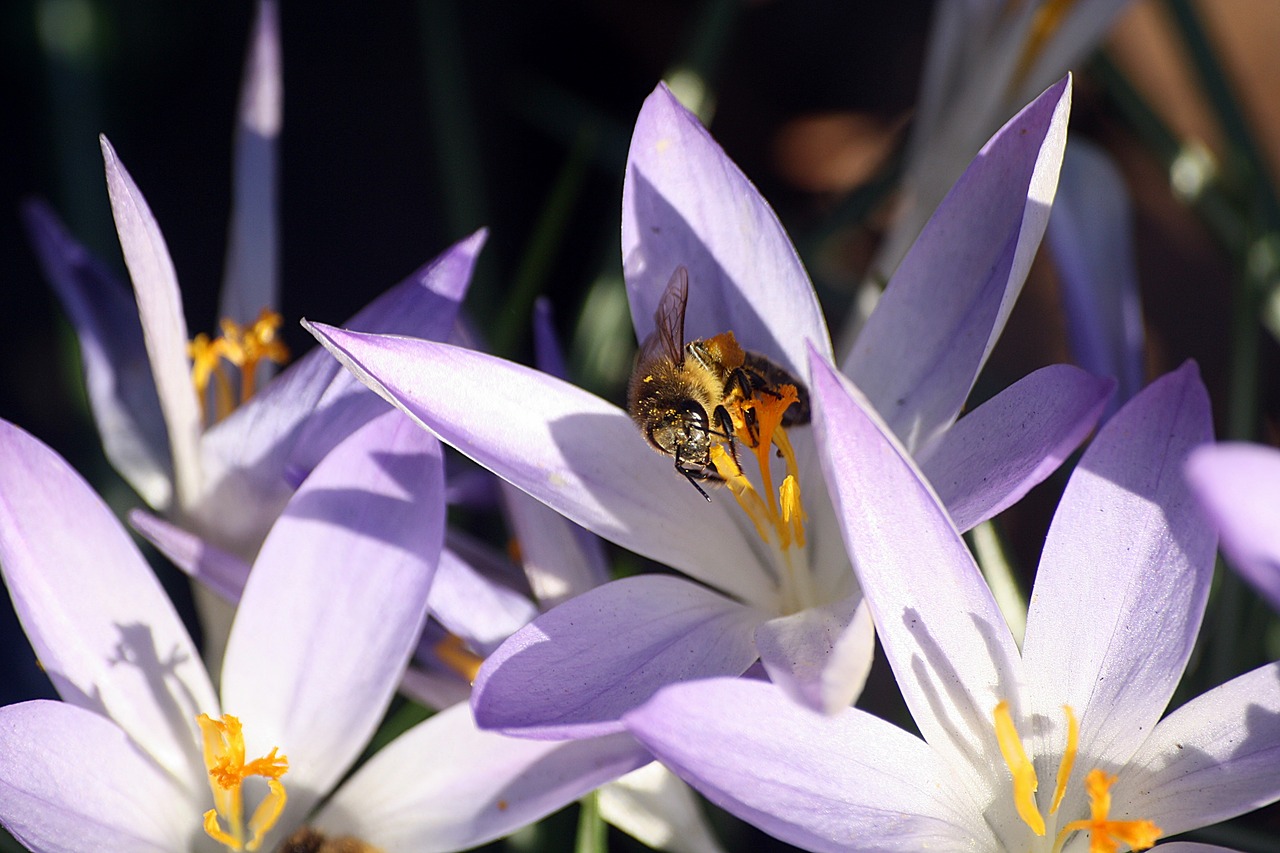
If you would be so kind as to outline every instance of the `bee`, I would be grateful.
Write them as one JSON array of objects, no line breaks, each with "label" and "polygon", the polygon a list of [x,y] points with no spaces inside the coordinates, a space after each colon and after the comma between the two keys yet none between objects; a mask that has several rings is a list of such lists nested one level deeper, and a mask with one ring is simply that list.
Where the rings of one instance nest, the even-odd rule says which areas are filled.
[{"label": "bee", "polygon": [[[799,398],[783,415],[783,426],[808,424],[810,413],[807,389],[785,369],[760,354],[740,349],[731,331],[709,338],[684,342],[684,327],[688,293],[688,273],[683,265],[675,270],[660,300],[654,316],[655,327],[640,346],[628,387],[628,411],[650,445],[659,452],[674,458],[674,468],[707,500],[711,498],[698,482],[717,482],[722,480],[711,461],[710,450],[714,443],[725,443],[736,462],[735,429],[730,409],[734,404],[760,394],[780,396],[775,389],[787,383],[796,387]],[[745,411],[747,432],[754,436],[751,410]]]}]

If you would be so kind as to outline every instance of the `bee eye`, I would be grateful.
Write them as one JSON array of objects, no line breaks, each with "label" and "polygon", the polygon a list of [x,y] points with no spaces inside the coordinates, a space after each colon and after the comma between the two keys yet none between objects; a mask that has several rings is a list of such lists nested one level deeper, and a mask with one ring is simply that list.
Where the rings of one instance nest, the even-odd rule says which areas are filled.
[{"label": "bee eye", "polygon": [[708,420],[705,408],[695,400],[686,400],[680,405],[680,410],[686,423],[700,431],[705,433],[708,429]]}]

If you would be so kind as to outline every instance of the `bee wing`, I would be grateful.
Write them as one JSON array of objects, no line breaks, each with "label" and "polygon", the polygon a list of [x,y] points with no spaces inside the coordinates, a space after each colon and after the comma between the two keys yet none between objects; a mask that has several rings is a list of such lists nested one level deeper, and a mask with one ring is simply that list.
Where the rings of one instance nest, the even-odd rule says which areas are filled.
[{"label": "bee wing", "polygon": [[666,287],[654,315],[655,330],[649,334],[641,345],[639,357],[642,362],[660,356],[665,356],[678,365],[683,363],[685,313],[688,296],[688,272],[684,266],[678,266],[674,272]]}]

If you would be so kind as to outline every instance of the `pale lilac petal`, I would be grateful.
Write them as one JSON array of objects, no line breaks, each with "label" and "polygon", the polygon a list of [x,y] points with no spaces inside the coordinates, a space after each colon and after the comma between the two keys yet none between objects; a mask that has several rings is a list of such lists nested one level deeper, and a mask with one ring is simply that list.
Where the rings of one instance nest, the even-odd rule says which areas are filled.
[{"label": "pale lilac petal", "polygon": [[819,715],[792,702],[774,685],[742,679],[718,679],[668,687],[626,718],[627,728],[665,764],[719,806],[784,841],[812,851],[888,851],[951,850],[992,847],[994,840],[973,806],[956,799],[955,771],[921,740],[873,716],[852,708],[834,716]]},{"label": "pale lilac petal", "polygon": [[446,547],[442,553],[429,596],[431,615],[453,634],[460,638],[482,655],[488,654],[510,635],[535,617],[539,611],[529,598],[483,575],[451,549]]},{"label": "pale lilac petal", "polygon": [[[1023,652],[1032,707],[1049,718],[1059,719],[1062,705],[1071,705],[1080,722],[1080,746],[1097,764],[1118,766],[1126,762],[1163,712],[1183,672],[1198,633],[1214,562],[1215,535],[1181,474],[1189,451],[1213,437],[1208,398],[1194,363],[1189,363],[1156,381],[1122,408],[1099,432],[1072,475],[1048,533],[1029,608]],[[1056,725],[1042,740],[1035,754],[1060,754],[1065,728]]]},{"label": "pale lilac petal", "polygon": [[281,128],[283,92],[278,12],[275,0],[260,0],[244,72],[234,146],[233,195],[225,277],[220,298],[220,317],[231,319],[243,325],[252,324],[263,308],[278,308],[279,274],[277,204],[277,143]]},{"label": "pale lilac petal", "polygon": [[132,280],[145,342],[173,457],[176,495],[179,507],[192,507],[200,497],[201,473],[198,445],[202,427],[200,408],[191,380],[187,354],[188,336],[176,274],[160,229],[144,198],[104,135],[100,140],[106,168],[107,185],[124,258]]},{"label": "pale lilac petal", "polygon": [[230,604],[238,603],[250,571],[250,565],[238,557],[222,550],[180,527],[143,510],[134,510],[129,513],[130,524],[179,569]]},{"label": "pale lilac petal", "polygon": [[204,785],[204,765],[198,749],[195,718],[201,712],[217,713],[217,701],[196,649],[154,574],[109,508],[69,466],[49,448],[11,424],[0,422],[0,568],[17,612],[39,661],[64,700],[112,718],[166,769],[193,790]]},{"label": "pale lilac petal", "polygon": [[924,459],[917,455],[918,463],[948,509],[957,528],[964,532],[1009,507],[1060,466],[1092,431],[1114,389],[1114,380],[1097,378],[1069,365],[1053,365],[1033,372],[961,418],[943,436]]},{"label": "pale lilac petal", "polygon": [[816,443],[823,454],[824,470],[846,542],[881,641],[907,705],[927,742],[955,768],[973,767],[974,771],[961,774],[979,802],[1000,800],[984,787],[993,784],[986,767],[1001,763],[990,714],[1002,699],[1015,700],[1022,673],[1017,648],[990,592],[959,535],[923,477],[865,400],[833,367],[815,354],[812,369]]},{"label": "pale lilac petal", "polygon": [[1188,702],[1157,725],[1145,743],[1122,770],[1112,793],[1115,816],[1151,819],[1168,835],[1223,821],[1280,800],[1280,663],[1273,663],[1236,678]]},{"label": "pale lilac petal", "polygon": [[44,273],[55,290],[75,330],[80,348],[88,400],[107,456],[112,465],[149,505],[163,511],[172,499],[172,468],[167,433],[150,367],[135,302],[130,290],[69,234],[50,208],[39,200],[24,205],[22,213]]},{"label": "pale lilac petal", "polygon": [[1062,176],[1047,234],[1059,278],[1073,355],[1077,364],[1095,375],[1116,378],[1119,392],[1109,408],[1113,411],[1142,389],[1144,337],[1133,240],[1132,215],[1122,175],[1107,155],[1099,148],[1076,137],[1066,148]]},{"label": "pale lilac petal", "polygon": [[1186,474],[1197,497],[1219,530],[1222,550],[1234,568],[1262,594],[1274,609],[1280,611],[1280,449],[1242,443],[1225,443],[1199,448],[1193,452],[1187,466]]},{"label": "pale lilac petal", "polygon": [[[1030,67],[1020,78],[1015,103],[1028,100],[1067,70],[1077,66],[1090,52],[1096,48],[1110,29],[1118,14],[1127,4],[1129,0],[1077,0],[1065,8],[1065,13],[1055,23],[1050,36],[1039,48]],[[1040,4],[1036,11],[1042,11],[1045,4]]]},{"label": "pale lilac petal", "polygon": [[607,584],[558,606],[516,633],[485,661],[475,682],[472,705],[483,728],[511,731],[530,738],[581,738],[618,731],[622,714],[638,706],[662,686],[681,680],[740,674],[758,657],[752,634],[765,615],[683,579],[665,575],[640,575]]},{"label": "pale lilac petal", "polygon": [[625,733],[586,741],[559,743],[518,739],[476,729],[467,705],[449,708],[411,730],[380,751],[343,786],[315,818],[315,826],[329,833],[353,835],[387,853],[429,853],[467,849],[503,836],[568,805],[595,788],[652,760],[650,755]]},{"label": "pale lilac petal", "polygon": [[910,450],[925,447],[950,426],[962,407],[1017,298],[1048,221],[1064,145],[1071,97],[1070,78],[1064,78],[1010,120],[985,146],[940,205],[894,274],[842,368]]},{"label": "pale lilac petal", "polygon": [[108,850],[165,853],[186,849],[200,828],[201,812],[212,804],[206,786],[202,799],[194,799],[143,753],[122,729],[97,713],[60,702],[38,700],[0,708],[0,823],[26,848],[51,853],[97,853]]},{"label": "pale lilac petal", "polygon": [[[297,485],[334,446],[386,409],[386,404],[370,393],[327,354],[317,348],[292,364],[252,399],[206,431],[201,448],[209,495],[193,512],[202,529],[218,532],[220,546],[250,559]],[[370,303],[349,321],[355,327],[432,337],[444,336],[451,328],[486,232],[480,231],[457,244]]]},{"label": "pale lilac petal", "polygon": [[724,853],[715,837],[694,792],[681,780],[655,760],[602,787],[596,793],[600,813],[605,821],[653,849],[678,853]]},{"label": "pale lilac petal", "polygon": [[795,250],[772,209],[691,112],[685,109],[663,83],[648,96],[638,117],[631,144],[623,190],[622,257],[632,317],[638,340],[643,340],[653,328],[653,316],[664,288],[677,266],[687,267],[690,281],[685,330],[686,341],[733,331],[743,347],[769,355],[798,376],[804,376],[806,340],[830,357],[830,339],[813,288]]},{"label": "pale lilac petal", "polygon": [[443,469],[439,443],[397,413],[390,411],[360,429],[330,453],[301,486],[266,539],[246,585],[227,646],[222,679],[224,710],[241,717],[250,754],[262,755],[275,746],[290,759],[289,814],[302,815],[340,777],[365,744],[384,713],[425,622],[427,596],[444,538]]},{"label": "pale lilac petal", "polygon": [[[406,280],[366,306],[345,324],[346,328],[366,332],[402,335],[440,341],[449,339],[456,324],[459,308],[468,291],[476,262],[488,236],[487,229],[479,229],[418,270]],[[357,427],[382,412],[381,406],[366,393],[363,384],[346,370],[334,369],[331,360],[327,360],[332,371],[330,384],[316,408],[316,416],[308,419],[288,462],[294,471],[309,471],[328,450]],[[314,356],[323,359],[323,354],[318,352]]]},{"label": "pale lilac petal", "polygon": [[441,710],[460,703],[465,703],[469,701],[471,689],[470,684],[461,680],[457,674],[421,666],[416,663],[411,663],[401,681],[400,692],[406,697],[430,709]]},{"label": "pale lilac petal", "polygon": [[832,714],[850,706],[861,693],[871,666],[875,643],[875,635],[869,611],[859,594],[825,606],[807,609],[795,614],[770,620],[757,629],[756,640],[762,662],[771,679],[795,700],[816,711]]},{"label": "pale lilac petal", "polygon": [[649,448],[632,420],[621,409],[581,389],[519,365],[467,349],[415,339],[365,335],[313,324],[308,327],[356,375],[451,445],[582,526],[618,544],[762,606],[771,606],[776,598],[775,587],[752,548],[754,534],[744,532],[745,518],[729,495],[718,494],[708,503],[672,469],[672,463]]},{"label": "pale lilac petal", "polygon": [[539,500],[503,481],[502,492],[507,519],[520,550],[520,560],[536,599],[544,609],[549,609],[570,598],[602,584],[609,579],[600,540]]}]

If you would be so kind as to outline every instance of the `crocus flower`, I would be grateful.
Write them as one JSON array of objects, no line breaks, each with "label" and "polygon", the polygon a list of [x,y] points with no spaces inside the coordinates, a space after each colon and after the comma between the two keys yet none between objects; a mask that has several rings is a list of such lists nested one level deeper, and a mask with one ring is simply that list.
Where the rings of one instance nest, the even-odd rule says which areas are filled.
[{"label": "crocus flower", "polygon": [[[500,643],[546,608],[604,582],[606,578],[600,541],[527,494],[503,483],[502,504],[514,541],[518,543],[520,568],[512,566],[505,556],[455,531],[448,531],[428,597],[430,616],[402,680],[400,691],[427,707],[446,712],[435,721],[424,725],[415,746],[423,755],[454,754],[467,757],[459,765],[433,777],[435,784],[465,790],[474,802],[511,801],[507,788],[513,769],[522,767],[540,777],[576,778],[584,769],[584,757],[597,748],[607,757],[616,749],[617,736],[604,736],[572,749],[530,747],[530,741],[475,729],[467,703],[477,667]],[[601,787],[598,793],[602,817],[654,848],[679,853],[717,853],[720,849],[688,787],[659,764],[651,763]],[[249,565],[191,533],[144,511],[131,512],[132,524],[180,568],[233,604],[239,601],[251,572]],[[561,374],[563,367],[545,309],[540,307],[535,326],[539,364],[550,373]],[[569,802],[580,788],[560,786],[563,799],[545,798],[539,804],[546,811]],[[528,593],[519,592],[521,568],[527,580]]]},{"label": "crocus flower", "polygon": [[726,679],[670,686],[626,719],[629,727],[661,760],[723,807],[783,839],[809,850],[1108,851],[1146,848],[1157,839],[1226,819],[1280,798],[1280,663],[1262,667],[1193,699],[1161,719],[1196,642],[1213,568],[1215,534],[1179,473],[1191,449],[1212,437],[1208,399],[1194,365],[1189,364],[1151,384],[1101,429],[1070,479],[1046,539],[1020,651],[969,554],[921,473],[863,399],[832,368],[814,367],[817,432],[843,528],[884,648],[920,737],[855,708],[827,718],[796,707],[768,683]]},{"label": "crocus flower", "polygon": [[[274,178],[282,96],[278,26],[275,2],[260,4],[241,98],[235,152],[235,191],[226,277],[221,296],[223,336],[216,340],[188,334],[177,277],[158,223],[108,140],[101,139],[108,188],[133,294],[68,234],[48,207],[35,202],[25,212],[37,252],[72,321],[80,341],[89,400],[109,460],[150,506],[250,561],[298,482],[337,442],[386,408],[321,353],[309,353],[271,382],[259,387],[283,352],[278,337]],[[456,245],[365,308],[348,322],[355,328],[447,338],[485,235],[478,233]],[[236,407],[234,375],[216,379],[229,362],[239,365],[241,406]],[[192,381],[221,390],[201,393]]]},{"label": "crocus flower", "polygon": [[[739,451],[749,476],[726,474],[731,486],[706,500],[649,448],[625,410],[562,381],[486,355],[428,341],[354,333],[314,324],[316,336],[356,375],[448,443],[587,529],[709,586],[671,575],[641,575],[606,584],[540,616],[485,661],[472,700],[481,726],[543,737],[590,737],[619,729],[619,716],[671,681],[720,674],[739,675],[757,659],[802,702],[829,710],[848,705],[860,690],[874,641],[821,479],[811,432],[806,426],[773,433],[786,464],[771,462],[768,437],[756,454]],[[948,198],[894,281],[848,368],[925,461],[958,525],[965,529],[1005,507],[1055,467],[1091,428],[1111,385],[1064,366],[1038,372],[954,423],[1005,317],[1044,229],[1065,132],[1070,86],[1065,80],[1041,96],[994,138]],[[732,331],[743,348],[756,351],[804,381],[806,340],[829,356],[829,338],[809,279],[773,211],[695,118],[661,85],[646,101],[635,128],[623,197],[623,264],[638,338],[646,338],[671,271],[683,265],[690,281],[684,332],[686,341]],[[778,425],[783,405],[762,399],[757,410],[761,435]],[[778,499],[766,476],[783,486]]]},{"label": "crocus flower", "polygon": [[940,4],[934,9],[917,106],[913,116],[898,216],[878,253],[874,268],[887,277],[907,252],[933,210],[985,140],[1026,102],[1074,66],[1101,39],[1127,0],[1039,0],[1017,4],[999,0],[979,0],[975,2]]},{"label": "crocus flower", "polygon": [[[533,742],[495,762],[485,755],[465,705],[426,721],[387,746],[330,795],[383,717],[422,625],[445,526],[440,446],[397,413],[389,412],[357,431],[325,457],[297,491],[265,539],[241,598],[223,666],[220,692],[216,694],[187,634],[140,554],[106,506],[56,454],[14,426],[0,424],[0,567],[33,646],[64,701],[34,701],[0,708],[0,822],[27,847],[42,851],[271,849],[297,831],[356,837],[386,852],[462,849],[503,834],[649,759],[626,735],[612,739],[613,750]],[[579,763],[560,761],[557,773],[539,773],[538,760],[558,747],[577,748]],[[464,784],[472,764],[485,766],[492,787],[493,797],[478,796]]]},{"label": "crocus flower", "polygon": [[1230,442],[1198,448],[1190,457],[1186,472],[1193,489],[1219,530],[1222,550],[1233,567],[1258,590],[1274,609],[1280,612],[1280,449],[1239,442]]}]

